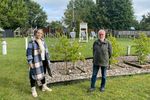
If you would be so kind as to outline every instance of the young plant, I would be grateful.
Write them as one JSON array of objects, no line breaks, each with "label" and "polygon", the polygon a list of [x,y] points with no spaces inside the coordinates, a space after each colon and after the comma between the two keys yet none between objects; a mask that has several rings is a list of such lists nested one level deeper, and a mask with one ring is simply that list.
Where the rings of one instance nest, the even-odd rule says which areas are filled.
[{"label": "young plant", "polygon": [[150,50],[149,45],[150,47],[150,39],[145,35],[147,34],[141,33],[138,38],[134,40],[136,52],[138,59],[139,63],[141,64],[145,64],[146,60],[147,62],[147,57],[150,52],[149,48]]},{"label": "young plant", "polygon": [[108,37],[108,39],[110,42],[112,46],[112,52],[113,50],[112,57],[110,59],[110,64],[117,64],[118,62],[117,57],[121,56],[120,55],[121,48],[120,48],[119,44],[116,39],[116,38],[111,35]]},{"label": "young plant", "polygon": [[68,40],[66,36],[62,36],[59,40],[54,47],[54,50],[58,52],[54,55],[57,57],[59,57],[59,59],[63,59],[66,64],[66,70],[67,74],[68,72],[67,62],[69,61],[73,62],[73,68],[75,63],[77,60],[84,60],[84,57],[81,53],[81,48],[80,44],[76,41],[70,41],[69,38]]}]

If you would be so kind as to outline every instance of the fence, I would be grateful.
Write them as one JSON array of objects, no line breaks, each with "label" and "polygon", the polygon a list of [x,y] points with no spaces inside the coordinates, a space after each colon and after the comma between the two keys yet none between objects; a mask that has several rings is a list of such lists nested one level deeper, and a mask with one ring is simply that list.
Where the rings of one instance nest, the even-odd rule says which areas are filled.
[{"label": "fence", "polygon": [[141,33],[145,33],[149,38],[150,36],[150,31],[114,31],[113,34],[115,37],[138,37]]}]

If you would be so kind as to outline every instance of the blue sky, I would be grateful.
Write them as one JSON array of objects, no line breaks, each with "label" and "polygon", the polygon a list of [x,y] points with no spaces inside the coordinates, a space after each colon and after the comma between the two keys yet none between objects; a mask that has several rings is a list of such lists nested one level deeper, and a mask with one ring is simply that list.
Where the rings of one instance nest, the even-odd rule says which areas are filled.
[{"label": "blue sky", "polygon": [[[41,5],[46,12],[48,16],[48,21],[50,22],[56,20],[61,20],[62,16],[63,17],[65,9],[67,8],[67,4],[68,4],[70,0],[33,0],[35,1]],[[146,13],[150,12],[150,0],[132,0],[133,2],[133,6],[135,14],[135,17],[139,20],[141,20],[143,14],[148,14]]]}]

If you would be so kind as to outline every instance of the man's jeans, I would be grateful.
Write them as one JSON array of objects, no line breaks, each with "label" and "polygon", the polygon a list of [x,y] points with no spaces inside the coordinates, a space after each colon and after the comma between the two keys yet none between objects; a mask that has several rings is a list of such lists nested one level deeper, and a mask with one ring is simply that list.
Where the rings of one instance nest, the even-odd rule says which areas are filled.
[{"label": "man's jeans", "polygon": [[101,69],[101,77],[102,75],[101,82],[101,88],[104,88],[105,87],[106,79],[106,73],[107,67],[105,66],[101,66],[101,67],[98,65],[93,65],[93,72],[91,80],[91,88],[95,88],[95,82],[96,84],[97,75],[100,67]]}]

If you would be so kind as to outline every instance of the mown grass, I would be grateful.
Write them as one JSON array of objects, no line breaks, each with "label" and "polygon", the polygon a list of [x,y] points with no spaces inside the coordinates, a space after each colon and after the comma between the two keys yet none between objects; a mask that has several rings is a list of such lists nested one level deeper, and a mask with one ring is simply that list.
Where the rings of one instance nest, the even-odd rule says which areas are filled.
[{"label": "mown grass", "polygon": [[[100,82],[99,80],[96,85],[97,87],[96,91],[92,93],[86,93],[88,87],[89,89],[90,82],[89,80],[81,82],[73,83],[74,84],[56,85],[50,85],[53,90],[51,93],[45,92],[41,92],[38,88],[38,93],[39,95],[38,100],[150,100],[150,74],[145,74],[147,75],[139,75],[123,77],[112,78],[108,78],[106,89],[105,93],[100,93],[98,89]],[[28,66],[26,61],[25,50],[25,46],[24,39],[22,38],[17,38],[11,39],[13,38],[7,38],[8,48],[8,54],[4,57],[0,52],[0,100],[33,100],[35,99],[31,96],[30,87],[28,76]],[[92,42],[87,43],[83,44],[86,45],[85,51],[90,57],[93,53],[90,54],[91,50]],[[46,40],[48,45],[50,50],[50,45],[58,41],[56,40],[47,38]],[[120,44],[125,46],[132,42],[128,41],[130,40],[121,40],[121,39],[117,41],[121,41]],[[0,45],[0,50],[2,49]],[[50,51],[52,55],[53,52]]]},{"label": "mown grass", "polygon": [[[15,50],[17,49],[18,51],[16,52],[22,54],[23,57],[25,53],[25,39],[23,38],[7,38],[6,40],[8,44],[8,54],[15,54]],[[127,46],[130,45],[130,46],[134,44],[133,41],[133,39],[123,38],[117,38],[117,40],[121,49],[120,54],[122,55],[126,55],[127,50]],[[93,42],[96,40],[91,40],[87,43],[80,43],[81,47],[82,45],[82,49],[81,53],[86,57],[91,57],[93,56],[92,53]],[[58,52],[57,51],[53,51],[53,48],[55,45],[59,40],[58,38],[45,38],[46,42],[48,46],[51,57],[51,60],[55,60],[56,57],[52,57],[56,55],[54,54]],[[133,48],[135,47],[131,48],[131,53],[132,55],[135,54],[135,49]],[[78,39],[75,40],[78,41]],[[0,48],[1,50],[1,45]]]},{"label": "mown grass", "polygon": [[[120,54],[122,55],[126,55],[127,51],[127,46],[129,45],[131,45],[129,46],[134,45],[133,39],[125,38],[117,38],[117,42],[118,42],[121,49]],[[89,42],[87,43],[83,43],[83,42],[79,44],[82,46],[82,50],[81,53],[86,57],[92,57],[93,55],[92,54],[93,42],[96,40],[89,40]],[[54,38],[46,38],[46,39],[49,49],[51,56],[51,60],[55,60],[57,58],[55,57],[56,58],[52,57],[56,55],[54,54],[58,52],[54,51],[52,50],[54,49],[52,49],[59,40],[60,39]],[[135,53],[135,48],[132,47],[131,50],[131,55],[134,55]],[[78,39],[75,40],[78,41]]]}]

